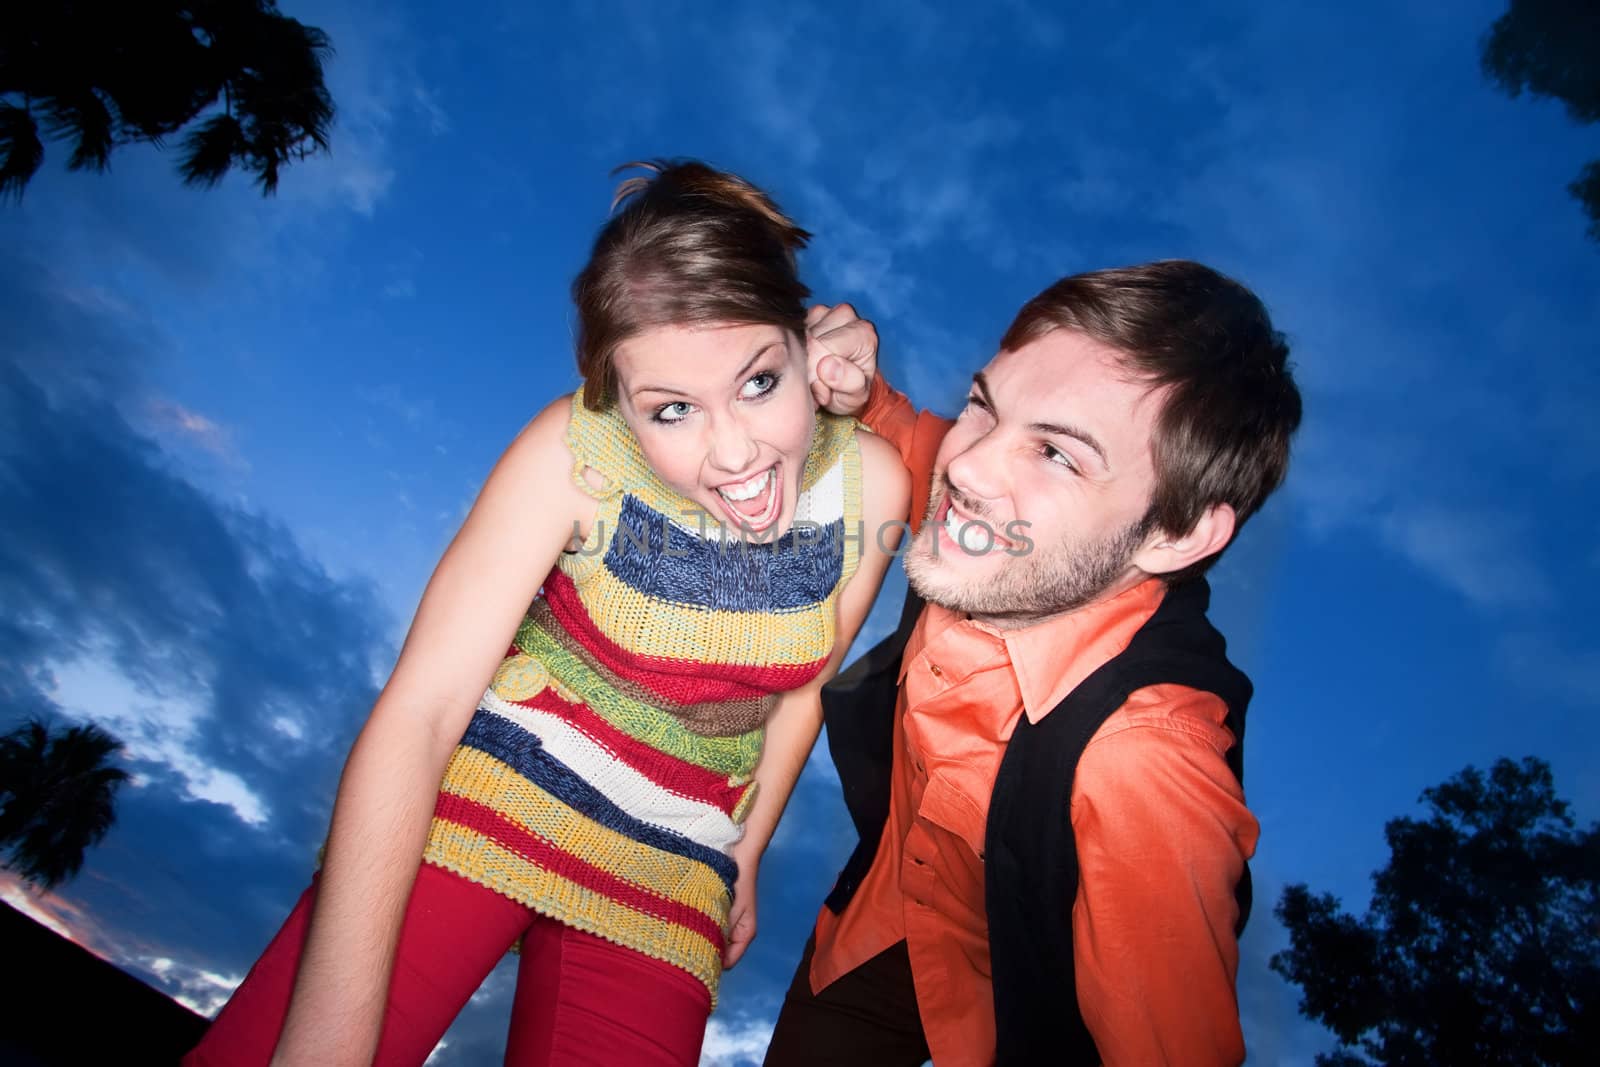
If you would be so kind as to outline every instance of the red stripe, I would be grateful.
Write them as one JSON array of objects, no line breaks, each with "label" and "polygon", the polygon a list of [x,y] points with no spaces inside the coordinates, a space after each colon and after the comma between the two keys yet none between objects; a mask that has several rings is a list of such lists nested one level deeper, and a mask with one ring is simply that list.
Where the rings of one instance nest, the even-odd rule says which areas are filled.
[{"label": "red stripe", "polygon": [[616,674],[647,689],[661,699],[680,705],[751,698],[798,688],[814,679],[826,663],[826,656],[804,664],[753,666],[639,655],[615,643],[595,625],[581,601],[569,576],[557,571],[546,580],[544,592],[553,614],[566,631]]},{"label": "red stripe", "polygon": [[519,855],[541,868],[635,910],[669,923],[683,927],[709,941],[720,954],[724,946],[723,931],[714,920],[693,908],[649,892],[601,869],[563,850],[488,807],[468,798],[442,791],[436,803],[435,816],[481,833],[500,846]]},{"label": "red stripe", "polygon": [[621,761],[664,789],[692,800],[713,804],[731,817],[749,785],[730,785],[726,777],[706,768],[664,752],[628,734],[606,720],[586,704],[568,702],[547,687],[528,700],[506,702],[555,715],[615,755]]}]

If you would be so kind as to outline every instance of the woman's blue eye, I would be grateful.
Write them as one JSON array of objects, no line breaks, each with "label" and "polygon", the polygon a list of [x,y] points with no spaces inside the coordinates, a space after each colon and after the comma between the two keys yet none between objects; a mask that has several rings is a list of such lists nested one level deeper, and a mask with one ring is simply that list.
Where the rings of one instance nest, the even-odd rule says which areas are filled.
[{"label": "woman's blue eye", "polygon": [[775,388],[779,380],[779,375],[769,372],[762,372],[751,377],[745,384],[740,394],[747,398],[758,397],[770,392]]},{"label": "woman's blue eye", "polygon": [[663,423],[675,423],[683,421],[692,412],[692,406],[686,402],[675,402],[658,407],[653,416],[655,421]]}]

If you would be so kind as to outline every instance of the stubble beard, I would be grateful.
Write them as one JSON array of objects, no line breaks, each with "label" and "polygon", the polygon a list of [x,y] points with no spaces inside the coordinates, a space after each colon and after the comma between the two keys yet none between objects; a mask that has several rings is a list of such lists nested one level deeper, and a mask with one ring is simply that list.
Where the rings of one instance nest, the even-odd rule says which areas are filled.
[{"label": "stubble beard", "polygon": [[939,531],[932,519],[942,495],[949,487],[936,482],[922,527],[903,559],[909,585],[926,601],[994,624],[1014,628],[1082,608],[1094,601],[1122,578],[1153,527],[1148,518],[1134,522],[1105,538],[1093,541],[1049,541],[1039,536],[1049,531],[1026,530],[1034,545],[1029,553],[1004,556],[1004,561],[992,574],[962,577],[948,573],[941,555],[962,554],[960,547],[946,552],[936,548]]}]

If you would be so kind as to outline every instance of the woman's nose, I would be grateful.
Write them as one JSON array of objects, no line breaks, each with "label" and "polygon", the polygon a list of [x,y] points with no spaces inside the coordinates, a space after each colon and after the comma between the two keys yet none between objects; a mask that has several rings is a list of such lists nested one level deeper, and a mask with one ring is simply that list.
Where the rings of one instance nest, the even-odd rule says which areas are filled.
[{"label": "woman's nose", "polygon": [[759,450],[757,444],[742,420],[732,417],[724,417],[713,421],[708,457],[709,462],[714,468],[732,474],[745,473],[757,457]]}]

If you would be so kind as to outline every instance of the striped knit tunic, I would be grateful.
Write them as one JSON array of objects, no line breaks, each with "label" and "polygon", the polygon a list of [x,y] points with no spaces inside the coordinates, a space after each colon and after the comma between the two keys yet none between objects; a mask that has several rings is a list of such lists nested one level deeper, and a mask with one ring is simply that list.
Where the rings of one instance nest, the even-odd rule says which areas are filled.
[{"label": "striped knit tunic", "polygon": [[[775,541],[742,541],[659,481],[615,408],[597,414],[574,398],[568,437],[575,483],[600,502],[587,544],[562,556],[530,610],[447,767],[423,859],[554,918],[686,970],[707,984],[715,1004],[736,868],[729,854],[752,803],[766,720],[781,693],[815,679],[834,647],[836,597],[856,567],[859,544],[860,460],[852,420],[819,414],[790,530]],[[585,467],[604,476],[604,489],[590,486]]]}]

